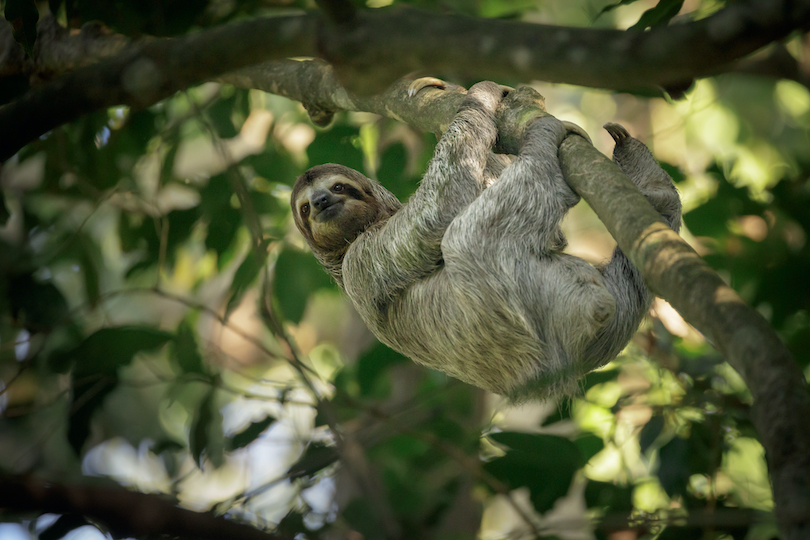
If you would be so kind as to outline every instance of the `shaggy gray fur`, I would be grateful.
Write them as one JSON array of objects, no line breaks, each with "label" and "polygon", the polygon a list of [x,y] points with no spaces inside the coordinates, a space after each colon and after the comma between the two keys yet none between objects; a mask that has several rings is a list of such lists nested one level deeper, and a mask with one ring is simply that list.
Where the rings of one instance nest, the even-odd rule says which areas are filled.
[{"label": "shaggy gray fur", "polygon": [[[297,224],[318,257],[349,296],[365,322],[382,342],[423,364],[484,389],[519,400],[575,393],[579,377],[613,359],[628,342],[649,306],[650,296],[637,270],[617,248],[610,262],[599,270],[580,259],[559,251],[565,242],[558,224],[579,198],[563,180],[557,156],[558,146],[566,135],[566,128],[552,116],[538,118],[527,131],[520,155],[497,175],[504,162],[490,158],[497,135],[495,115],[503,90],[493,83],[480,83],[472,87],[456,117],[440,141],[419,189],[400,210],[379,184],[337,164],[297,180],[292,202]],[[329,228],[329,224],[310,223],[298,210],[307,197],[299,184],[326,183],[317,189],[328,189],[337,177],[362,182],[370,204],[379,206],[377,221],[358,235],[347,236],[343,245],[332,249],[313,242],[313,227]],[[618,125],[609,125],[608,130],[617,142],[614,159],[676,231],[680,221],[680,201],[669,176],[657,165],[648,150]]]}]

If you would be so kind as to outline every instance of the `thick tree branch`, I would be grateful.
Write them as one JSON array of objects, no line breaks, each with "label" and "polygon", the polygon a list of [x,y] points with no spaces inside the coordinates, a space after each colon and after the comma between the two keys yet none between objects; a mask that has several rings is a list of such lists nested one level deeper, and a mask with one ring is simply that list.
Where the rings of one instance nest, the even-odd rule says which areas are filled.
[{"label": "thick tree branch", "polygon": [[765,449],[772,480],[778,521],[785,539],[806,539],[810,533],[810,433],[807,429],[807,420],[810,416],[810,401],[804,376],[785,346],[765,320],[745,303],[700,257],[695,251],[670,229],[616,165],[579,137],[567,137],[560,148],[560,160],[566,180],[592,207],[625,252],[642,272],[645,281],[653,292],[670,302],[688,322],[706,335],[725,358],[743,377],[753,396],[753,421]]},{"label": "thick tree branch", "polygon": [[0,108],[0,159],[6,160],[28,142],[59,125],[94,110],[122,104],[140,107],[150,105],[181,89],[251,64],[289,57],[320,56],[334,63],[345,86],[366,94],[377,93],[409,71],[424,70],[433,74],[511,80],[542,80],[621,90],[683,90],[696,78],[733,70],[733,62],[810,24],[810,0],[751,0],[732,3],[707,19],[643,32],[559,27],[527,23],[430,13],[401,6],[346,14],[336,6],[331,15],[341,21],[348,17],[351,24],[322,24],[319,15],[305,15],[255,20],[203,31],[189,37],[156,41],[128,49],[108,61],[80,69],[30,92],[18,101]]},{"label": "thick tree branch", "polygon": [[316,60],[286,60],[261,64],[230,73],[216,79],[243,88],[255,88],[286,97],[302,103],[316,124],[323,125],[327,123],[319,120],[329,118],[337,111],[358,111],[369,112],[397,120],[422,130],[438,134],[444,133],[467,92],[463,87],[448,83],[448,91],[423,91],[413,98],[407,95],[409,80],[403,79],[397,81],[380,94],[372,95],[359,95],[348,92],[340,83],[332,66],[324,61]]},{"label": "thick tree branch", "polygon": [[179,39],[158,40],[129,49],[105,61],[68,73],[59,79],[34,89],[18,100],[0,108],[0,159],[4,161],[27,143],[51,129],[90,112],[121,104],[137,107],[145,107],[188,87],[208,80],[223,72],[276,58],[315,54],[316,19],[310,15],[261,19],[225,26]]},{"label": "thick tree branch", "polygon": [[62,485],[27,477],[0,477],[0,508],[20,512],[35,512],[66,514],[78,514],[105,525],[118,537],[129,536],[143,537],[150,536],[165,536],[206,540],[282,540],[279,536],[262,532],[251,526],[229,520],[206,513],[195,512],[177,507],[170,501],[158,495],[151,495],[128,491],[122,488],[110,488],[85,485]]},{"label": "thick tree branch", "polygon": [[696,78],[727,71],[729,64],[798,29],[806,29],[810,23],[810,0],[751,0],[731,4],[710,17],[695,22],[659,28],[646,32],[561,27],[500,20],[486,20],[439,14],[426,15],[421,11],[399,8],[390,11],[370,10],[360,12],[354,32],[326,36],[326,58],[342,69],[341,80],[352,88],[379,87],[381,76],[393,81],[405,71],[426,70],[433,74],[449,73],[485,79],[540,80],[619,90],[637,90],[684,89]]}]

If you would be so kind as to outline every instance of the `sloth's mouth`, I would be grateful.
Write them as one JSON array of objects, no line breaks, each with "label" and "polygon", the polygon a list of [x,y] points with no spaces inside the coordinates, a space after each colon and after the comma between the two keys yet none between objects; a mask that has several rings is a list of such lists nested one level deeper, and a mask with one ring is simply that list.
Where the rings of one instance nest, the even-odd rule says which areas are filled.
[{"label": "sloth's mouth", "polygon": [[328,221],[336,217],[340,212],[342,205],[342,201],[336,201],[328,206],[319,211],[319,212],[315,217],[315,222],[321,222]]}]

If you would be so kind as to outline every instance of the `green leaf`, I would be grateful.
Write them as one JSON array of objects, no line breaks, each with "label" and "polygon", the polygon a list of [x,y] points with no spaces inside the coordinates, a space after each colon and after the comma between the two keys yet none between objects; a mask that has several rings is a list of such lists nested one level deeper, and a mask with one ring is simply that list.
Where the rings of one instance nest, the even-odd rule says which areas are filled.
[{"label": "green leaf", "polygon": [[52,368],[58,372],[62,372],[74,365],[76,373],[81,376],[97,374],[115,374],[119,367],[129,364],[136,353],[155,349],[162,346],[172,339],[172,334],[149,327],[143,326],[123,326],[119,327],[102,328],[89,336],[73,349],[54,355],[51,360]]},{"label": "green leaf", "polygon": [[664,416],[653,416],[642,429],[639,438],[641,452],[646,452],[652,445],[661,433],[665,424]]},{"label": "green leaf", "polygon": [[251,190],[249,194],[255,209],[261,214],[271,214],[275,216],[281,215],[283,213],[285,218],[290,209],[289,204],[285,202],[280,201],[278,197],[270,193],[255,190]]},{"label": "green leaf", "polygon": [[232,207],[228,204],[207,215],[208,219],[207,232],[205,242],[206,249],[213,249],[217,254],[220,267],[228,259],[222,257],[223,253],[232,245],[240,226],[242,225],[242,217],[239,210]]},{"label": "green leaf", "polygon": [[234,193],[226,174],[219,174],[210,178],[208,182],[200,191],[201,200],[200,209],[207,224],[207,232],[205,242],[206,248],[215,250],[220,260],[218,262],[222,264],[221,256],[232,243],[242,222],[241,212],[230,203]]},{"label": "green leaf", "polygon": [[715,473],[719,463],[719,456],[721,453],[721,436],[711,424],[716,418],[708,417],[706,423],[700,422],[693,422],[690,427],[690,435],[688,439],[688,447],[689,449],[687,462],[690,474],[703,474],[707,476],[711,476]]},{"label": "green leaf", "polygon": [[247,255],[238,268],[235,274],[229,289],[230,297],[226,309],[226,317],[238,306],[245,293],[254,282],[263,268],[267,258],[266,246],[263,245],[258,248],[251,250]]},{"label": "green leaf", "polygon": [[284,150],[268,146],[265,152],[247,157],[241,162],[252,167],[256,174],[271,181],[291,186],[297,177],[302,171],[295,163],[292,157]]},{"label": "green leaf", "polygon": [[610,512],[630,512],[633,508],[632,498],[633,492],[632,487],[628,486],[620,486],[609,483],[589,480],[586,486],[584,496],[588,508],[603,508]]},{"label": "green leaf", "polygon": [[634,3],[639,0],[620,0],[619,2],[606,6],[597,14],[596,18],[597,18],[604,14],[617,8],[625,5],[629,5]]},{"label": "green leaf", "polygon": [[85,376],[81,376],[74,372],[71,377],[73,393],[71,401],[72,408],[68,422],[67,435],[68,442],[77,455],[81,455],[81,450],[90,433],[91,422],[95,411],[101,407],[107,395],[114,390],[118,382],[117,375],[107,375],[89,379]]},{"label": "green leaf", "polygon": [[189,436],[189,449],[197,466],[202,470],[205,457],[217,468],[224,463],[222,440],[222,416],[215,402],[216,388],[210,388],[197,410],[192,423]]},{"label": "green leaf", "polygon": [[566,495],[574,475],[584,462],[578,448],[573,442],[565,438],[542,434],[533,434],[512,432],[492,433],[490,439],[509,448],[506,454],[489,462],[484,465],[485,470],[503,482],[511,489],[528,486],[531,500],[537,511],[543,513],[552,508],[556,500]]},{"label": "green leaf", "polygon": [[728,233],[728,220],[743,215],[762,215],[765,211],[765,206],[758,202],[751,200],[747,188],[739,188],[732,185],[725,177],[720,169],[715,165],[706,170],[718,180],[718,189],[714,196],[705,203],[697,207],[685,214],[684,221],[694,235],[716,238],[721,238]]},{"label": "green leaf", "polygon": [[804,326],[793,330],[785,336],[787,345],[800,367],[804,370],[810,363],[810,327]]},{"label": "green leaf", "polygon": [[304,476],[310,476],[314,474],[337,461],[339,456],[336,448],[319,442],[313,442],[308,445],[300,458],[288,469],[287,474],[291,480]]},{"label": "green leaf", "polygon": [[230,438],[228,448],[231,450],[236,450],[246,446],[255,440],[271,425],[276,422],[276,418],[269,416],[261,421],[252,423],[243,431]]},{"label": "green leaf", "polygon": [[770,321],[772,325],[778,328],[784,324],[788,317],[810,306],[810,287],[796,287],[796,283],[804,283],[810,273],[810,258],[806,251],[801,254],[792,254],[783,261],[780,266],[766,268],[762,268],[762,273],[758,276],[760,280],[760,286],[752,302],[753,305],[768,304],[772,310]]},{"label": "green leaf", "polygon": [[203,361],[198,348],[194,330],[188,321],[184,320],[179,324],[174,340],[172,351],[172,357],[176,360],[183,371],[187,373],[207,374]]},{"label": "green leaf", "polygon": [[[140,248],[145,248],[144,259],[131,267],[127,273],[128,277],[143,269],[149,268],[159,261],[161,246],[161,239],[158,231],[159,225],[150,218],[145,218],[136,226],[129,222],[131,217],[122,216],[119,222],[119,232],[125,252]],[[178,246],[189,238],[200,217],[200,208],[194,208],[172,211],[163,219],[168,219],[168,233],[166,241],[166,264],[173,264]]]},{"label": "green leaf", "polygon": [[418,178],[409,177],[406,173],[408,169],[408,155],[406,147],[401,142],[387,147],[380,157],[380,166],[378,172],[378,177],[387,189],[393,193],[401,201],[406,200],[411,196],[418,186]]},{"label": "green leaf", "polygon": [[662,447],[659,452],[659,469],[657,474],[662,487],[670,497],[680,494],[686,493],[686,489],[690,474],[687,464],[689,449],[688,441],[680,436],[675,436],[672,440]]},{"label": "green leaf", "polygon": [[163,144],[169,146],[162,160],[160,176],[160,180],[161,184],[166,184],[171,181],[174,176],[174,167],[178,150],[180,146],[178,141],[179,137],[175,134],[170,134],[163,142]]},{"label": "green leaf", "polygon": [[[369,395],[373,390],[379,386],[378,381],[387,370],[392,366],[408,362],[410,361],[403,355],[379,342],[377,342],[358,359],[356,368],[357,374],[357,379],[362,395]],[[386,387],[386,390],[390,387],[389,383]]]},{"label": "green leaf", "polygon": [[236,136],[238,132],[232,120],[232,114],[237,95],[236,92],[227,97],[221,97],[205,110],[211,121],[218,136],[222,138],[231,138]]},{"label": "green leaf", "polygon": [[339,163],[356,170],[363,171],[363,155],[358,145],[354,142],[359,139],[359,128],[351,126],[336,125],[327,131],[319,133],[307,149],[310,166],[325,163]]},{"label": "green leaf", "polygon": [[381,533],[382,527],[380,523],[378,514],[375,512],[374,507],[368,500],[361,498],[355,498],[348,503],[341,513],[344,520],[365,539],[372,540],[381,540],[386,537]]},{"label": "green leaf", "polygon": [[139,233],[139,226],[133,225],[133,218],[134,217],[122,211],[119,216],[118,225],[118,232],[122,250],[126,253],[128,253],[140,247],[142,237]]},{"label": "green leaf", "polygon": [[170,439],[164,439],[159,441],[158,441],[152,449],[152,452],[157,455],[164,453],[170,453],[183,451],[186,447],[174,440]]},{"label": "green leaf", "polygon": [[55,521],[37,535],[39,540],[59,540],[74,530],[84,526],[91,525],[84,517],[76,514],[62,514]]},{"label": "green leaf", "polygon": [[302,318],[309,296],[317,290],[325,288],[335,289],[336,287],[332,279],[323,269],[311,253],[306,253],[286,245],[279,255],[274,268],[273,293],[286,320],[297,324]]},{"label": "green leaf", "polygon": [[596,385],[615,380],[619,374],[619,370],[615,369],[602,370],[594,371],[587,374],[583,381],[582,380],[583,393]]},{"label": "green leaf", "polygon": [[146,153],[148,144],[159,132],[159,121],[162,117],[157,110],[145,108],[146,109],[131,109],[126,119],[125,129],[118,130],[119,138],[115,139],[115,144],[111,145],[111,150],[128,154],[134,157],[139,157]]},{"label": "green leaf", "polygon": [[601,452],[604,447],[604,443],[601,437],[588,433],[577,438],[574,442],[579,451],[584,463],[587,463],[592,457]]},{"label": "green leaf", "polygon": [[34,278],[32,274],[23,274],[9,277],[7,290],[9,305],[13,316],[25,322],[26,327],[29,331],[36,332],[48,331],[65,320],[69,312],[67,302],[57,287],[50,283],[41,283]]},{"label": "green leaf", "polygon": [[654,7],[646,11],[642,15],[637,23],[630,28],[630,30],[644,30],[651,27],[660,26],[666,26],[672,18],[676,16],[682,7],[684,0],[659,0],[659,3]]},{"label": "green leaf", "polygon": [[469,433],[459,422],[454,420],[447,416],[437,416],[425,423],[424,427],[430,431],[437,439],[445,441],[462,449],[468,447],[472,444],[477,448],[479,444],[479,437],[477,433],[473,439],[469,438]]}]

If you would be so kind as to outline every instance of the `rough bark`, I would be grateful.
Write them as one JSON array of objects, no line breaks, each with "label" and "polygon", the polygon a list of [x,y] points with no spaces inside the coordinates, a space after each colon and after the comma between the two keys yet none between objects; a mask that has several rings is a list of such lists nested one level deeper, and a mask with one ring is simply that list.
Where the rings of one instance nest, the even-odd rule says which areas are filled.
[{"label": "rough bark", "polygon": [[810,416],[810,401],[804,376],[785,346],[765,320],[745,303],[700,257],[694,250],[669,228],[615,164],[579,137],[568,137],[560,147],[560,160],[566,180],[592,207],[621,247],[643,274],[644,280],[653,292],[670,302],[687,321],[705,334],[722,355],[743,377],[753,396],[752,419],[765,449],[772,481],[778,522],[785,539],[806,539],[810,533],[810,433],[807,429],[807,420]]},{"label": "rough bark", "polygon": [[223,72],[264,61],[302,54],[314,55],[315,16],[299,16],[259,19],[235,25],[229,25],[177,39],[155,40],[140,46],[129,47],[119,54],[96,64],[77,69],[55,80],[35,88],[19,99],[0,108],[0,161],[6,160],[24,145],[57,126],[91,112],[116,105],[127,105],[138,108],[153,104],[181,90],[210,79]]},{"label": "rough bark", "polygon": [[[248,65],[287,57],[318,56],[336,65],[344,87],[368,94],[378,93],[405,74],[418,69],[434,75],[516,80],[541,80],[620,90],[631,90],[661,93],[661,88],[680,93],[696,78],[735,70],[735,61],[810,24],[810,0],[751,0],[731,4],[706,19],[642,32],[563,27],[431,13],[402,6],[343,14],[330,14],[339,25],[316,14],[260,19],[223,26],[181,38],[158,40],[125,48],[120,54],[98,64],[77,69],[0,108],[0,125],[14,127],[0,131],[0,161],[5,160],[27,143],[51,129],[91,111],[118,105],[145,107],[177,91]],[[95,49],[79,37],[73,43],[102,57],[115,51],[117,45],[107,42]],[[43,59],[71,57],[64,49],[50,50],[45,42],[38,44],[38,55]],[[13,64],[24,70],[27,65],[12,54],[0,68],[1,75]],[[778,66],[780,73],[807,81],[806,73]],[[52,62],[45,61],[41,71],[58,72]],[[78,65],[85,63],[74,59],[65,64]],[[756,72],[768,72],[759,64]]]}]

